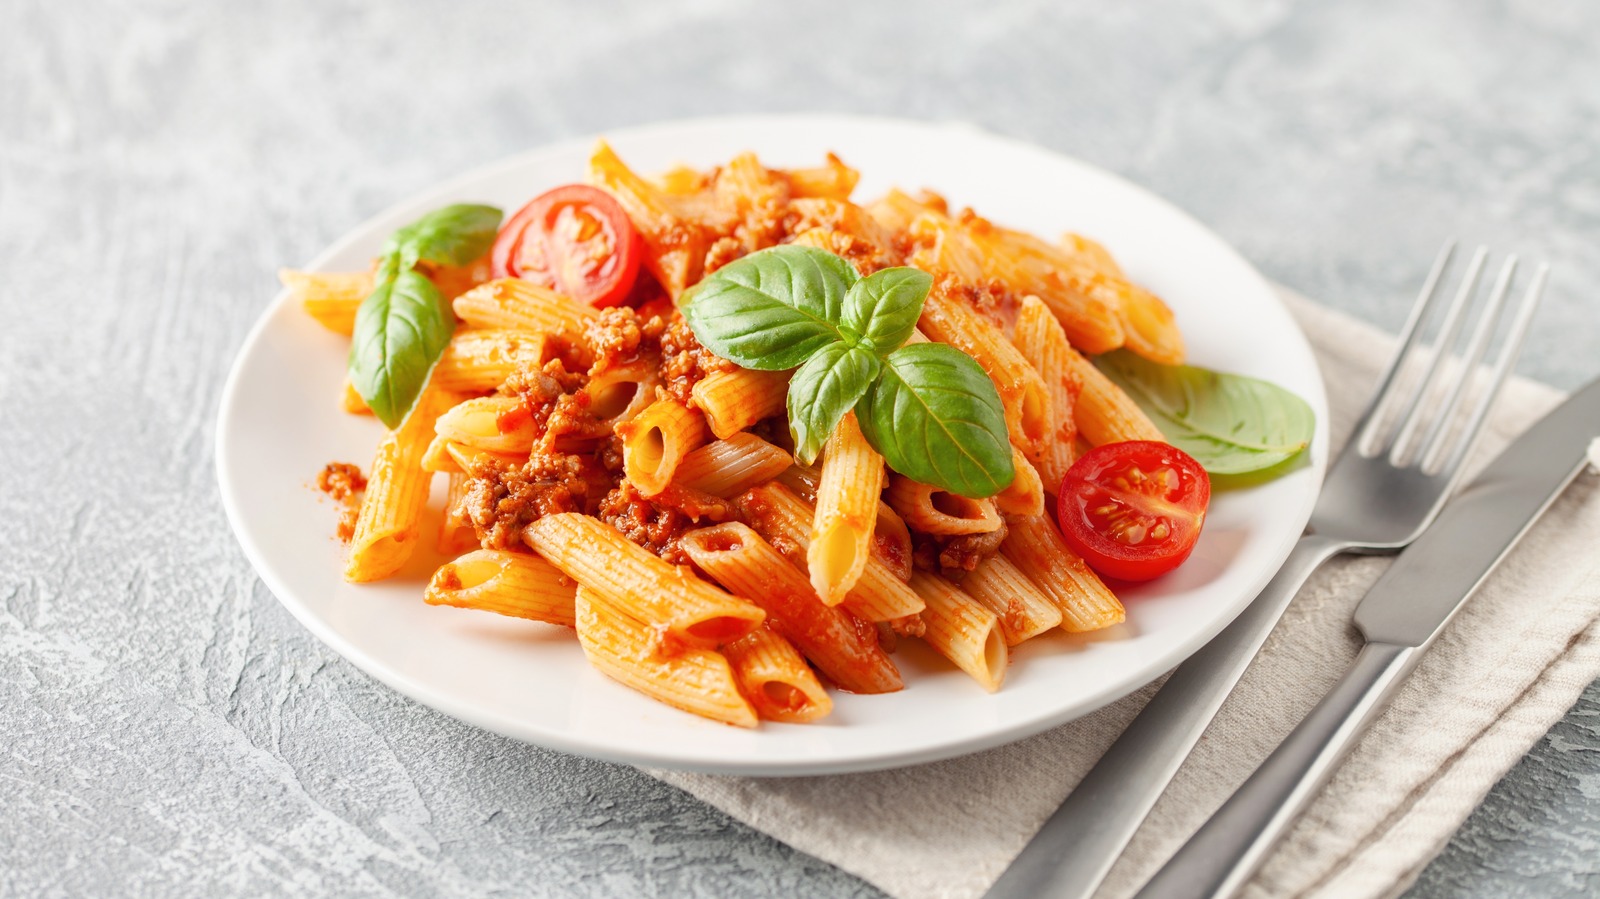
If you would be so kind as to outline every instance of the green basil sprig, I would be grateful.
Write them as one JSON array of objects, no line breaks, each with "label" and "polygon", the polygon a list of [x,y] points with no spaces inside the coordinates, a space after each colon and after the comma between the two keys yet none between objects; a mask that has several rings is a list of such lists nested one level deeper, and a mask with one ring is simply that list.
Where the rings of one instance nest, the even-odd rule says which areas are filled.
[{"label": "green basil sprig", "polygon": [[437,209],[395,232],[385,244],[380,257],[375,287],[358,308],[348,363],[350,382],[376,416],[390,429],[396,429],[409,414],[454,331],[455,316],[433,282],[412,269],[421,260],[440,265],[465,266],[485,254],[495,240],[502,214],[499,209],[483,205],[457,204]]},{"label": "green basil sprig", "polygon": [[847,260],[817,248],[787,245],[752,253],[718,270],[698,286],[683,311],[700,344],[745,368],[774,371],[795,368],[785,400],[798,460],[809,465],[843,416],[854,408],[865,436],[893,471],[966,497],[987,497],[1010,485],[1014,472],[1002,405],[993,383],[972,358],[946,344],[907,344],[932,284],[931,275],[913,268],[889,268],[862,279]]},{"label": "green basil sprig", "polygon": [[1308,446],[1315,429],[1315,413],[1302,398],[1267,381],[1185,365],[1171,366],[1154,363],[1123,349],[1096,357],[1095,364],[1135,401],[1173,444],[1195,458],[1210,474],[1243,474],[1269,469],[1294,457]]}]

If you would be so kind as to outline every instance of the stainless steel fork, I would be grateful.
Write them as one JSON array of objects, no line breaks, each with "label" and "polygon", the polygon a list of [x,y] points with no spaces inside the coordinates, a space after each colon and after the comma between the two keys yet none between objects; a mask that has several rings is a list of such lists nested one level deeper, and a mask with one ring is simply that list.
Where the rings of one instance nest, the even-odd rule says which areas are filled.
[{"label": "stainless steel fork", "polygon": [[[1464,462],[1515,359],[1542,291],[1546,270],[1541,267],[1515,310],[1505,308],[1516,266],[1515,256],[1505,262],[1460,356],[1455,351],[1471,310],[1489,252],[1480,246],[1430,342],[1421,338],[1442,304],[1440,286],[1454,251],[1449,243],[1438,255],[1402,333],[1401,344],[1344,449],[1330,468],[1307,530],[1275,577],[1235,621],[1179,667],[989,891],[988,899],[1017,899],[1036,896],[1085,897],[1092,895],[1252,660],[1300,587],[1330,557],[1344,552],[1393,553],[1407,546],[1429,526],[1462,474]],[[1491,372],[1470,411],[1462,413],[1468,385],[1500,332],[1504,332]]]}]

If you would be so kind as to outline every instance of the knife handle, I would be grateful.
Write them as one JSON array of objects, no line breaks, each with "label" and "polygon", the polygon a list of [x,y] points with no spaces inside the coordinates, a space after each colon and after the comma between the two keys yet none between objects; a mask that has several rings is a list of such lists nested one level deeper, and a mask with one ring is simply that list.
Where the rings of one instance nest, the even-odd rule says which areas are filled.
[{"label": "knife handle", "polygon": [[1027,899],[1043,895],[1075,899],[1091,897],[1181,765],[1304,582],[1326,559],[1349,548],[1350,544],[1309,533],[1299,539],[1284,565],[1249,606],[1221,633],[1181,665],[1027,845],[986,894],[985,899]]},{"label": "knife handle", "polygon": [[1238,892],[1259,867],[1266,855],[1337,768],[1355,742],[1387,704],[1393,692],[1413,665],[1417,648],[1386,643],[1367,643],[1345,675],[1251,776],[1138,893],[1139,899],[1189,899],[1196,896],[1229,897]]}]

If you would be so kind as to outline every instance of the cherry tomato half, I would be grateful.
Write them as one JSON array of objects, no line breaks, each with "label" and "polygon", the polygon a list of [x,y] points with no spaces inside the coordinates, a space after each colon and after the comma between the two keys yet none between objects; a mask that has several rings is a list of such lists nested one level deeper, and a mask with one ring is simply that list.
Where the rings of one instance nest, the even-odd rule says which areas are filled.
[{"label": "cherry tomato half", "polygon": [[538,283],[572,299],[596,306],[615,306],[626,300],[637,276],[642,255],[641,240],[621,206],[608,193],[588,185],[575,184],[558,187],[532,200],[508,220],[500,231],[490,256],[495,277],[517,277]]},{"label": "cherry tomato half", "polygon": [[1057,513],[1064,539],[1098,572],[1108,577],[1133,581],[1151,579],[1172,570],[1191,554],[1202,528],[1210,496],[1210,481],[1203,467],[1188,454],[1168,444],[1150,441],[1132,441],[1099,446],[1076,461],[1064,476],[1057,499]]}]

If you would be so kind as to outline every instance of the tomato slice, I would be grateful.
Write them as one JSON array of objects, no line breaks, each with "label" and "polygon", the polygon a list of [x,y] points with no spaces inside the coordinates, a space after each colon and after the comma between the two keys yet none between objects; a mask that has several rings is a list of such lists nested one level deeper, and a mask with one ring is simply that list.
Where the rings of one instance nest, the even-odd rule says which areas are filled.
[{"label": "tomato slice", "polygon": [[573,184],[558,187],[535,198],[511,217],[501,229],[490,255],[494,277],[519,277],[550,288],[567,297],[596,306],[613,306],[625,302],[639,273],[643,243],[621,205],[607,192],[587,185]]},{"label": "tomato slice", "polygon": [[1150,441],[1131,441],[1100,446],[1077,460],[1064,476],[1057,498],[1057,513],[1064,538],[1099,574],[1129,581],[1148,580],[1174,569],[1191,554],[1202,528],[1210,496],[1210,479],[1201,465],[1187,453],[1166,443]]}]

